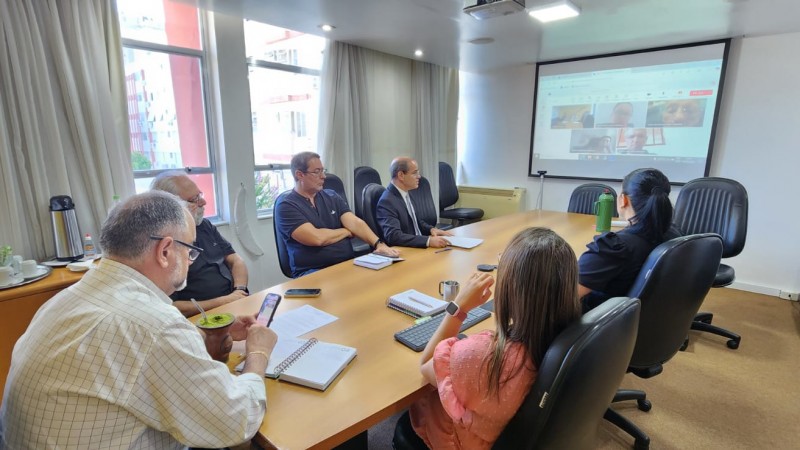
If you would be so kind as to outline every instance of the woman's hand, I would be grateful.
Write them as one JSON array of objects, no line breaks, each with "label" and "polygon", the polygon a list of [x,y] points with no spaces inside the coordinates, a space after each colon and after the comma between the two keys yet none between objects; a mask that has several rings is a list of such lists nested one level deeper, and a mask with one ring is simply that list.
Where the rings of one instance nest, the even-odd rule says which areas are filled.
[{"label": "woman's hand", "polygon": [[492,293],[490,289],[493,285],[495,281],[491,274],[484,272],[475,272],[465,283],[454,301],[463,311],[467,312],[483,304],[491,297]]}]

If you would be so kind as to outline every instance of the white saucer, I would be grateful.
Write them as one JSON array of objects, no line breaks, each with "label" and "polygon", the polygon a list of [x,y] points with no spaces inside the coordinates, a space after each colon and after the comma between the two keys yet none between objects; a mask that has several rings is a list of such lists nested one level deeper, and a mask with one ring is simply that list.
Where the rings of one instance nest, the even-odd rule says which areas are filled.
[{"label": "white saucer", "polygon": [[32,275],[24,277],[24,280],[28,280],[39,277],[48,273],[48,268],[42,265],[37,265],[37,270]]}]

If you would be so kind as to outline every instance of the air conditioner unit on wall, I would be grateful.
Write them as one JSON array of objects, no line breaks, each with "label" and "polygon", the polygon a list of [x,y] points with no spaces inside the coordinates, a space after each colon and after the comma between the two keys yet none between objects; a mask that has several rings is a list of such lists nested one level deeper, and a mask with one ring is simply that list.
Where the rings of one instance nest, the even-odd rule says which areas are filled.
[{"label": "air conditioner unit on wall", "polygon": [[525,9],[525,0],[465,0],[463,12],[471,15],[477,19],[482,20],[512,14],[521,11]]},{"label": "air conditioner unit on wall", "polygon": [[523,211],[525,207],[524,196],[526,189],[518,187],[510,188],[496,188],[469,186],[462,185],[457,187],[459,194],[459,199],[455,206],[458,207],[470,207],[483,209],[484,213],[483,220]]}]

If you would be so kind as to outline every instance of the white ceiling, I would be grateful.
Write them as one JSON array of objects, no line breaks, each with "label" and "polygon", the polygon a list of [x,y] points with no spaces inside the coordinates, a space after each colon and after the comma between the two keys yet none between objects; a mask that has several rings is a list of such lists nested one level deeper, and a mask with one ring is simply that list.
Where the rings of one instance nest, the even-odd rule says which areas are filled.
[{"label": "white ceiling", "polygon": [[[573,0],[582,10],[580,17],[542,25],[523,11],[512,15],[480,21],[462,12],[463,0],[204,0],[202,4],[216,11],[317,35],[396,55],[412,58],[415,49],[424,49],[422,60],[467,71],[479,72],[528,63],[702,41],[718,38],[777,34],[800,31],[800,0]],[[493,38],[493,44],[477,45],[467,42],[477,38]],[[317,27],[323,23],[333,24],[337,29],[325,34]],[[526,0],[529,8],[547,0]]]}]

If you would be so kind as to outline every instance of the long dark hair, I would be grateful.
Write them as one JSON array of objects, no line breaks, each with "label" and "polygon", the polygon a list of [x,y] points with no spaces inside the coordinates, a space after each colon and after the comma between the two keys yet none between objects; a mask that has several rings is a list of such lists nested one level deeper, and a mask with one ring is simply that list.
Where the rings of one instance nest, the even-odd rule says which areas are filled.
[{"label": "long dark hair", "polygon": [[669,181],[665,175],[657,169],[650,168],[636,169],[623,179],[622,193],[628,197],[635,214],[631,219],[630,231],[641,235],[654,242],[661,242],[672,223],[673,207],[668,196],[671,190]]},{"label": "long dark hair", "polygon": [[568,325],[580,317],[580,305],[577,294],[578,276],[577,260],[574,252],[567,242],[553,231],[545,228],[529,228],[517,234],[510,242],[501,257],[498,267],[497,282],[494,293],[495,297],[496,328],[493,349],[486,357],[489,392],[497,394],[504,380],[500,379],[507,342],[518,342],[524,345],[537,368],[540,364],[548,348],[557,335]]}]

